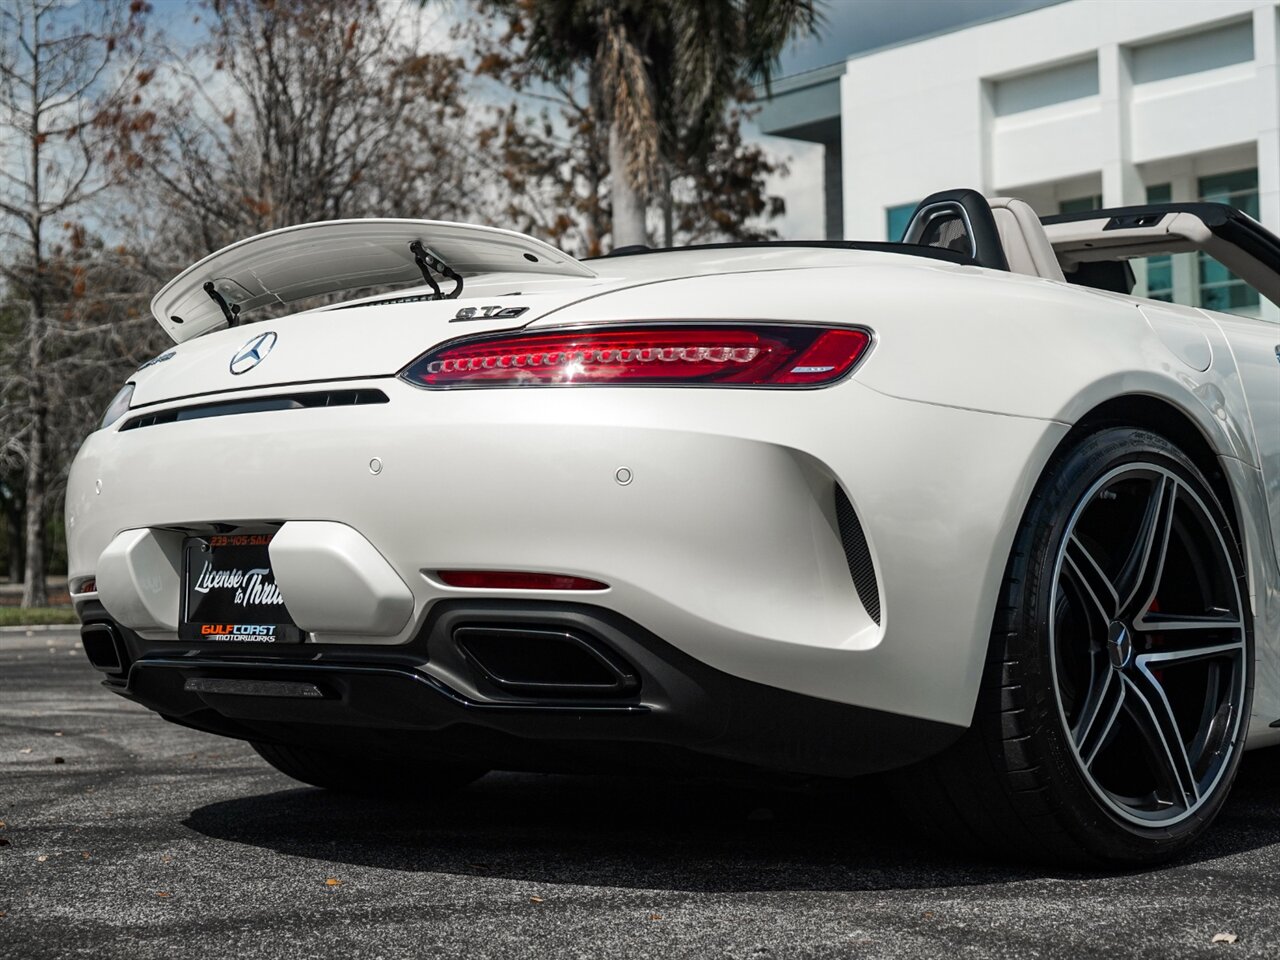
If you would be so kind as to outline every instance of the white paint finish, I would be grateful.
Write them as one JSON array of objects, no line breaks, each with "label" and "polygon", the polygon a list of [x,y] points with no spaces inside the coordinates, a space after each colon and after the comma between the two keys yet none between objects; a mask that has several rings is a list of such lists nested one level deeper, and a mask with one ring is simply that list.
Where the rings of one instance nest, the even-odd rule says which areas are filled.
[{"label": "white paint finish", "polygon": [[[211,332],[171,348],[172,358],[138,371],[128,379],[136,384],[130,413],[161,400],[225,390],[246,389],[280,383],[302,383],[340,378],[393,374],[438,341],[467,334],[516,327],[563,302],[564,294],[523,296],[517,302],[530,310],[518,319],[451,322],[460,308],[457,301],[420,302],[311,312]],[[231,372],[231,362],[245,346],[268,330],[278,335],[270,353],[255,367],[238,375]]]},{"label": "white paint finish", "polygon": [[[394,637],[403,631],[414,611],[414,598],[407,585],[370,542],[344,522],[295,520],[285,523],[273,537],[269,547],[272,569],[290,614],[301,629],[338,640],[350,639],[339,635]],[[371,490],[365,494],[377,499],[377,491]]]},{"label": "white paint finish", "polygon": [[[503,568],[584,575],[611,584],[606,604],[718,669],[785,689],[951,722],[968,722],[1006,552],[1031,485],[1066,426],[1024,418],[1001,417],[887,398],[850,380],[834,389],[790,393],[702,391],[624,389],[430,392],[392,383],[392,404],[211,419],[90,437],[80,457],[120,485],[138,482],[140,449],[156,446],[176,463],[215,447],[234,460],[247,483],[226,483],[223,473],[192,471],[181,485],[157,485],[128,502],[79,516],[72,568],[93,568],[97,547],[120,521],[164,528],[198,519],[286,517],[284,535],[296,518],[347,523],[373,545],[414,593],[416,616],[396,637],[360,636],[361,643],[407,641],[436,599],[477,593],[435,586],[421,571]],[[839,479],[860,511],[883,580],[884,628],[872,624],[856,598],[837,534],[830,491]],[[368,474],[365,450],[398,450],[380,477]],[[633,482],[622,487],[614,479],[619,462],[633,470]],[[928,602],[920,602],[920,582],[929,582]],[[281,580],[291,610],[291,582]],[[488,596],[529,596],[493,590]]]},{"label": "white paint finish", "polygon": [[104,544],[98,543],[102,553],[87,568],[96,570],[99,598],[110,615],[126,627],[144,631],[176,631],[178,627],[181,588],[182,534],[173,532],[137,528],[123,531]]},{"label": "white paint finish", "polygon": [[[896,397],[1001,414],[1071,422],[1117,392],[1143,392],[1170,399],[1196,420],[1221,451],[1255,463],[1253,451],[1240,443],[1194,391],[1190,369],[1175,359],[1130,299],[1032,277],[889,254],[849,252],[843,268],[813,267],[784,280],[773,272],[737,274],[731,290],[714,277],[696,277],[649,285],[568,306],[536,322],[533,327],[676,316],[689,319],[743,318],[865,324],[876,332],[876,348],[857,372],[857,382]],[[1192,308],[1170,307],[1188,316],[1199,316]],[[1011,357],[1035,358],[1035,362],[1009,363]],[[833,315],[832,304],[849,304]]]},{"label": "white paint finish", "polygon": [[1212,361],[1212,350],[1200,323],[1185,311],[1155,303],[1143,303],[1140,309],[1153,331],[1172,354],[1194,371],[1203,372],[1208,370]]},{"label": "white paint finish", "polygon": [[[392,645],[412,638],[437,600],[478,593],[447,588],[428,577],[438,569],[510,569],[582,575],[611,585],[597,600],[724,672],[803,694],[952,723],[970,719],[1010,545],[1034,484],[1073,423],[1102,401],[1130,393],[1161,397],[1193,419],[1231,469],[1247,530],[1267,529],[1268,458],[1280,458],[1280,440],[1251,422],[1224,330],[1195,311],[1167,307],[1178,337],[1149,325],[1135,300],[1046,280],[891,253],[775,248],[684,252],[593,261],[597,278],[528,297],[533,328],[627,321],[762,320],[865,325],[876,334],[872,350],[849,380],[817,390],[574,388],[425,391],[387,376],[438,341],[488,327],[448,322],[449,304],[392,305],[319,312],[271,322],[281,339],[254,381],[224,372],[237,340],[269,325],[211,333],[138,375],[139,392],[163,410],[178,397],[209,390],[208,399],[268,396],[302,374],[388,393],[387,405],[286,410],[94,432],[76,457],[67,491],[70,575],[99,575],[147,538],[121,531],[152,530],[155,543],[180,542],[179,526],[284,521],[278,553],[286,602],[326,640]],[[840,543],[831,492],[840,483],[864,523],[882,588],[883,621],[873,624],[856,598]],[[173,635],[178,593],[176,552],[156,584],[174,606],[158,612],[141,602],[140,572],[159,563],[125,562],[114,612]],[[1276,624],[1280,578],[1258,547],[1249,546],[1259,625]],[[1180,321],[1189,317],[1206,329],[1215,361],[1202,371]],[[1259,630],[1260,678],[1275,676],[1280,634]],[[551,592],[489,591],[485,596],[561,597]],[[1280,691],[1267,687],[1258,702],[1274,703]]]},{"label": "white paint finish", "polygon": [[1260,454],[1260,466],[1266,489],[1271,521],[1272,555],[1280,546],[1280,327],[1273,325],[1205,310],[1206,315],[1221,328],[1230,345],[1240,383],[1248,401],[1255,441]]}]

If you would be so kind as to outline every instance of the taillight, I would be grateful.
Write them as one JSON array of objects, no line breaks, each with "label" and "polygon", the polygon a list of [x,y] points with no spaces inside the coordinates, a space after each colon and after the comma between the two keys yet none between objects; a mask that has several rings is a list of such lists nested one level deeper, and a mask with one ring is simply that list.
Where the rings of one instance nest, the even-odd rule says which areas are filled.
[{"label": "taillight", "polygon": [[576,384],[657,385],[712,385],[800,387],[828,384],[847,374],[871,342],[865,329],[772,325],[737,326],[728,324],[595,328],[548,332],[527,332],[470,338],[449,343],[415,360],[401,375],[411,383],[431,387],[572,385]]}]

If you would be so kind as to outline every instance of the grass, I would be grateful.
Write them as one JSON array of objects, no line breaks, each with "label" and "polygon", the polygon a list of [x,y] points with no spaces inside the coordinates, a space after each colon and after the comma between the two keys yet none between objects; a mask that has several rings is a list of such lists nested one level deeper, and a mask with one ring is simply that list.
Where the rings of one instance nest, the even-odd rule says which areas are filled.
[{"label": "grass", "polygon": [[75,624],[79,622],[72,606],[23,608],[4,606],[0,606],[0,626],[20,626],[42,624]]}]

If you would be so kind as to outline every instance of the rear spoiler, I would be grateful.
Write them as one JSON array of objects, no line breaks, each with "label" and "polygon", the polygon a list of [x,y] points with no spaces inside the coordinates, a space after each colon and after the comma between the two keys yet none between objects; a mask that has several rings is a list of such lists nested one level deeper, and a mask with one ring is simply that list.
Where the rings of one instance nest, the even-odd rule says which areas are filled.
[{"label": "rear spoiler", "polygon": [[310,297],[376,286],[426,283],[416,255],[425,251],[430,262],[466,278],[484,274],[514,274],[594,278],[594,271],[546,243],[516,232],[471,224],[411,219],[360,219],[311,223],[275,230],[232,244],[199,261],[166,284],[151,301],[152,314],[174,341],[183,342],[232,323],[247,311],[265,306],[287,304]]}]

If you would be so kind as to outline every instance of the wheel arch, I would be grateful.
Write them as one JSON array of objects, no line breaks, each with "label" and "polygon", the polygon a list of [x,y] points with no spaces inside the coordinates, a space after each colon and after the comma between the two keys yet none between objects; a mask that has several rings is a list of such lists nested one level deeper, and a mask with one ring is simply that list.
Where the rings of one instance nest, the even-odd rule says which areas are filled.
[{"label": "wheel arch", "polygon": [[1125,426],[1148,430],[1164,437],[1179,447],[1192,461],[1205,477],[1226,514],[1238,544],[1244,545],[1244,533],[1237,496],[1219,460],[1219,456],[1209,437],[1189,414],[1165,398],[1146,394],[1127,394],[1113,397],[1094,406],[1076,420],[1071,430],[1062,440],[1046,466],[1045,471],[1083,437],[1107,427]]}]

